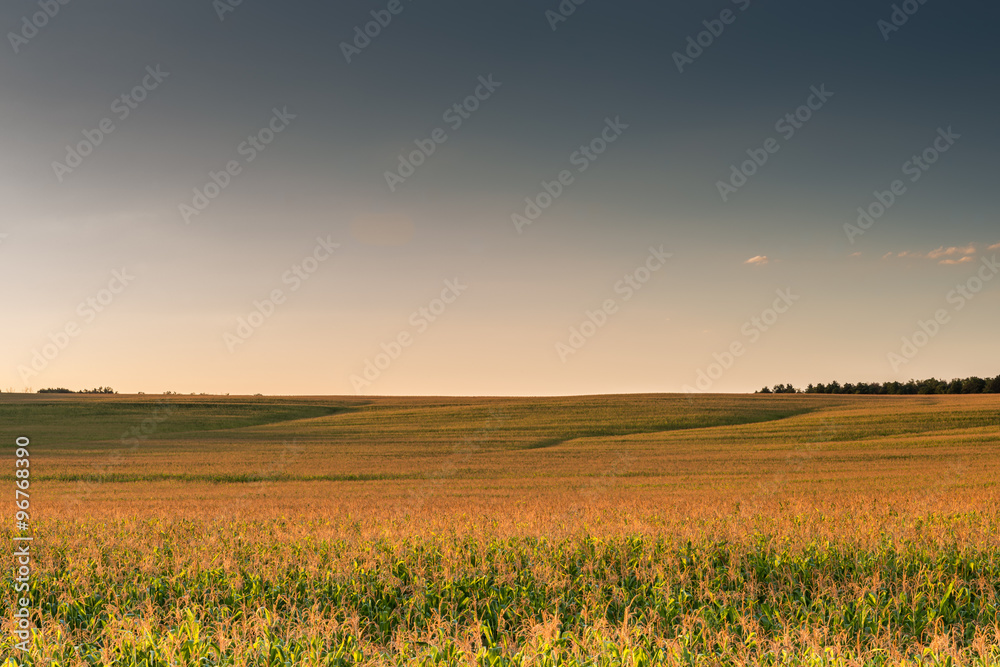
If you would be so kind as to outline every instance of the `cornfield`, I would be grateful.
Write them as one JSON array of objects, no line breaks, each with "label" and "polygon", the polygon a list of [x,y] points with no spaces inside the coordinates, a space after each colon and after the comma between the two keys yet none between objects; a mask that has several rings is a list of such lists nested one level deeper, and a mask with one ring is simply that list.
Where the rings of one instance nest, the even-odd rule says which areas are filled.
[{"label": "cornfield", "polygon": [[[647,399],[630,434],[591,434],[616,424],[589,425],[564,417],[570,403],[438,406],[376,404],[353,411],[317,411],[276,422],[188,430],[180,407],[171,426],[113,466],[73,478],[82,461],[122,446],[99,436],[107,417],[78,425],[90,437],[44,450],[43,436],[33,436],[36,504],[31,595],[34,628],[28,652],[17,651],[9,613],[0,649],[10,665],[575,665],[1000,665],[1000,512],[996,489],[996,398],[873,399],[772,397],[759,399],[768,419],[732,419],[746,405],[731,406],[715,425],[688,424],[660,431],[646,426],[678,414],[678,405]],[[464,449],[455,445],[454,423],[498,420],[484,410],[541,412],[534,423],[522,418],[512,427],[463,429]],[[233,438],[244,443],[249,457],[285,456],[285,466],[255,473],[227,445]],[[572,431],[556,445],[532,446],[558,428]],[[301,438],[293,451],[273,439],[275,430]],[[2,592],[6,609],[15,608],[10,569]],[[90,399],[112,411],[118,399]],[[369,454],[367,473],[351,464]],[[15,534],[8,526],[1,537],[9,545]]]}]

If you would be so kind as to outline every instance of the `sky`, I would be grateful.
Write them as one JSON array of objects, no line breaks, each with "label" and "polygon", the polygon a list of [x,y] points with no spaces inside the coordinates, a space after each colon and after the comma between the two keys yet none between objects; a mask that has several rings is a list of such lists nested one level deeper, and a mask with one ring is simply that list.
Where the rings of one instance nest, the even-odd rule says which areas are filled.
[{"label": "sky", "polygon": [[855,382],[998,375],[1000,315],[997,89],[1000,49],[994,34],[1000,7],[988,2],[810,2],[731,0],[691,3],[586,0],[486,3],[409,0],[349,2],[12,0],[0,7],[0,159],[1,390],[111,386],[122,393],[529,395],[694,391],[745,392],[776,383]]}]

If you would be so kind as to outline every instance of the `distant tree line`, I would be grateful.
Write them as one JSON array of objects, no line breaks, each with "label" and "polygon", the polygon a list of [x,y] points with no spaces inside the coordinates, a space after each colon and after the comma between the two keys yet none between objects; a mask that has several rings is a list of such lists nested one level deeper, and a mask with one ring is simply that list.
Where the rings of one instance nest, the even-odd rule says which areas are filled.
[{"label": "distant tree line", "polygon": [[53,393],[68,393],[91,394],[114,394],[118,393],[109,386],[99,387],[88,390],[86,389],[75,392],[65,388],[47,388],[38,390],[38,394]]},{"label": "distant tree line", "polygon": [[765,387],[761,390],[754,393],[762,393],[766,394],[775,393],[801,393],[801,390],[797,389],[792,384],[778,384],[771,388]]},{"label": "distant tree line", "polygon": [[828,384],[819,383],[815,385],[811,384],[804,390],[798,389],[789,384],[779,384],[771,388],[765,387],[756,393],[770,394],[775,393],[861,394],[884,395],[948,394],[967,394],[1000,393],[1000,376],[985,379],[976,376],[962,379],[940,380],[933,378],[919,381],[911,379],[907,382],[865,383],[866,382],[840,384],[837,380]]}]

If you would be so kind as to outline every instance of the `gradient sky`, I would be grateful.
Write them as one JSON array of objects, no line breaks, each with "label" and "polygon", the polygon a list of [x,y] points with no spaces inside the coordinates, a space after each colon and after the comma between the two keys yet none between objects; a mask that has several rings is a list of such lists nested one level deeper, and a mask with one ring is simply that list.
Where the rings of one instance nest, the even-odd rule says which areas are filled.
[{"label": "gradient sky", "polygon": [[[340,46],[389,2],[245,1],[221,17],[210,0],[172,2],[73,0],[26,40],[10,40],[39,9],[38,2],[10,0],[0,10],[5,42],[0,48],[0,186],[5,204],[0,227],[0,277],[3,287],[0,389],[110,385],[119,391],[296,394],[559,394],[679,391],[712,370],[711,391],[747,391],[771,384],[1000,374],[1000,280],[987,281],[971,300],[948,295],[978,274],[995,276],[982,259],[1000,255],[997,186],[1000,134],[997,128],[1000,8],[994,3],[929,0],[885,39],[877,22],[892,20],[890,2],[585,2],[553,30],[545,12],[558,10],[559,2],[400,2],[401,11],[348,63]],[[781,148],[725,202],[716,184],[772,136]],[[564,169],[575,180],[536,221],[517,232],[511,218]],[[438,127],[449,137],[392,193],[384,174]],[[907,187],[884,215],[850,244],[844,228],[897,178]],[[186,222],[179,208],[233,159],[242,169],[203,212]],[[72,172],[58,177],[53,166],[106,117],[116,126]],[[574,152],[600,135],[609,117],[629,126],[583,173],[570,161]],[[680,73],[673,57],[726,9],[734,20]],[[834,93],[789,139],[776,130],[775,122],[805,103],[814,85]],[[237,147],[268,124],[276,107],[296,116],[251,163]],[[454,131],[442,116],[491,75],[501,85]],[[939,128],[961,135],[915,183],[902,165],[934,144]],[[647,261],[650,246],[672,255],[629,300],[614,286]],[[609,298],[617,308],[574,355],[556,349]],[[225,339],[276,288],[284,301],[239,345]],[[158,67],[169,75],[121,120],[114,101]],[[282,277],[314,252],[319,237],[341,246],[298,287]],[[888,361],[939,310],[947,319],[902,366]],[[420,316],[455,278],[467,288],[424,328]],[[788,288],[798,299],[764,332],[752,324]],[[401,334],[412,343],[388,363],[377,354]],[[710,367],[736,342],[745,350],[723,373]],[[102,291],[122,268],[133,278],[117,295]],[[113,296],[100,313],[78,304]],[[367,362],[385,365],[360,387]]]}]

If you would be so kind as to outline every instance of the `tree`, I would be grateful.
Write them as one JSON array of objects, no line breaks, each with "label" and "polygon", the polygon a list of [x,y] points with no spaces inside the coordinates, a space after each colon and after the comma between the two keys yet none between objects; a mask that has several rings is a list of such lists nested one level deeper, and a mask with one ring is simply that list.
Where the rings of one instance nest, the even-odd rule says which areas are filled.
[{"label": "tree", "polygon": [[983,379],[975,376],[966,379],[962,383],[962,392],[968,394],[976,394],[983,393],[986,387],[986,381]]},{"label": "tree", "polygon": [[[947,381],[930,378],[918,381],[912,379],[904,383],[892,381],[883,384],[878,382],[865,382],[840,384],[836,381],[826,384],[821,383],[809,384],[803,393],[902,395],[925,394],[963,394],[1000,393],[1000,376],[993,378],[983,378],[974,376],[967,378],[960,378]],[[802,393],[791,384],[777,384],[770,388],[766,387],[757,393]]]},{"label": "tree", "polygon": [[935,378],[929,378],[929,379],[922,381],[919,386],[918,393],[921,394],[929,394],[942,393],[942,383]]}]

